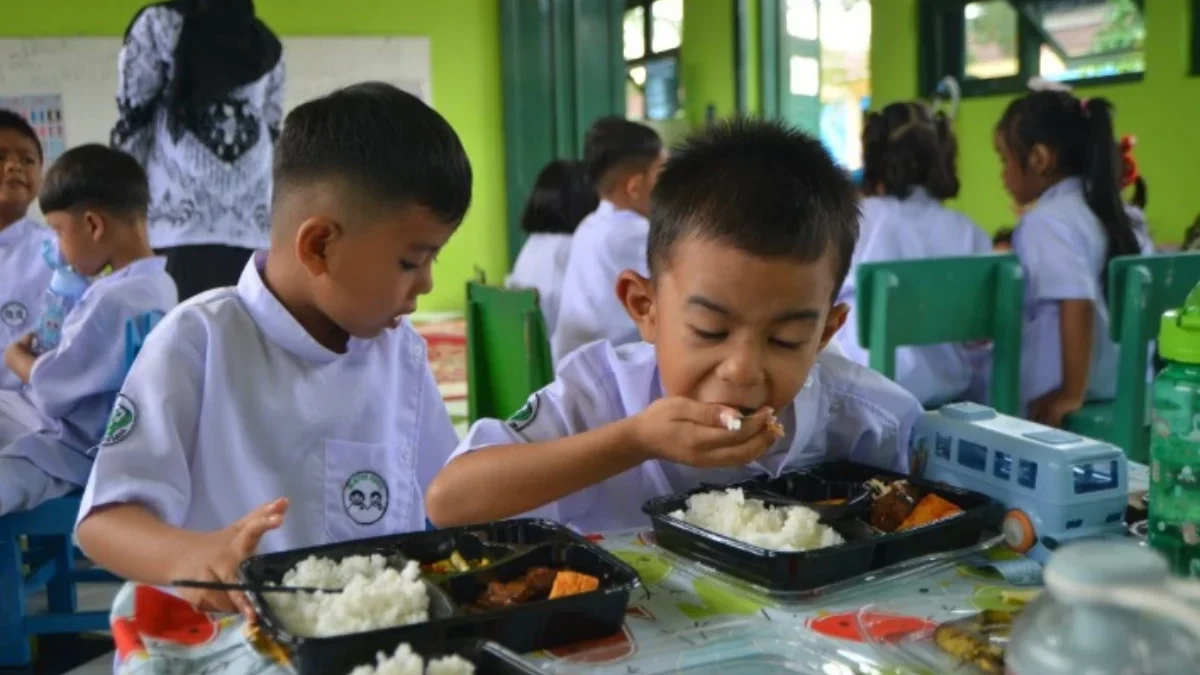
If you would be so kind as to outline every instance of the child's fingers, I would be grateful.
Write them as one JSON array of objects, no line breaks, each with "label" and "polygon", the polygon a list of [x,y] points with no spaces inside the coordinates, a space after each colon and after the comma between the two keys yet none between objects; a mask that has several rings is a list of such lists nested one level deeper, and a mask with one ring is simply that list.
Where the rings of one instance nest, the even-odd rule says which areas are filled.
[{"label": "child's fingers", "polygon": [[715,404],[698,402],[687,398],[680,397],[673,399],[673,404],[670,410],[672,420],[689,422],[707,427],[728,430],[731,423],[740,420],[740,414],[731,407]]},{"label": "child's fingers", "polygon": [[239,561],[248,557],[256,551],[263,536],[269,531],[276,529],[283,524],[283,515],[276,513],[270,513],[266,515],[261,515],[256,518],[245,523],[234,536],[232,548]]},{"label": "child's fingers", "polygon": [[245,618],[247,622],[253,623],[256,619],[256,612],[252,604],[244,592],[238,591],[231,591],[226,594],[234,609]]},{"label": "child's fingers", "polygon": [[751,437],[739,443],[715,448],[698,454],[698,466],[707,467],[742,466],[757,459],[770,449],[778,438],[769,428],[764,427]]},{"label": "child's fingers", "polygon": [[277,515],[281,516],[286,513],[289,503],[286,498],[280,498],[263,504],[249,512],[234,524],[233,529],[240,530],[252,523],[259,522],[263,519],[273,515]]}]

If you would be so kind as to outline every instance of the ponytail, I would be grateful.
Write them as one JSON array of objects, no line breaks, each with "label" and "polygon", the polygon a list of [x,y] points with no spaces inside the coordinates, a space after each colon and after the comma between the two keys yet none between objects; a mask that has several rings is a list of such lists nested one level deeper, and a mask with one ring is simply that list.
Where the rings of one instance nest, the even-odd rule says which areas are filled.
[{"label": "ponytail", "polygon": [[915,188],[923,188],[939,202],[957,196],[960,186],[956,171],[956,141],[948,118],[942,113],[933,114],[927,105],[921,102],[898,102],[887,105],[882,111],[869,113],[864,120],[862,136],[863,160],[863,192],[869,195],[884,194],[902,199],[910,198]]},{"label": "ponytail", "polygon": [[948,117],[941,110],[934,115],[934,127],[937,137],[938,157],[930,172],[927,187],[932,195],[941,202],[958,196],[960,188],[960,182],[957,173],[956,161],[957,155],[957,142]]},{"label": "ponytail", "polygon": [[[1120,193],[1120,179],[1122,165],[1114,135],[1111,104],[1105,99],[1091,99],[1081,103],[1085,121],[1086,145],[1083,167],[1084,191],[1088,206],[1100,222],[1107,236],[1108,244],[1104,270],[1115,256],[1134,255],[1140,253],[1140,246]],[[1103,282],[1107,275],[1102,275]]]}]

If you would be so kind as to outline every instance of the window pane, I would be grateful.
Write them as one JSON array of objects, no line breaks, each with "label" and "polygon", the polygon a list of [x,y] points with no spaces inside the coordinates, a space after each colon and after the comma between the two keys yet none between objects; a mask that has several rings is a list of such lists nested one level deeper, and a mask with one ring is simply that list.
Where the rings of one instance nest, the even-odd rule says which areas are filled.
[{"label": "window pane", "polygon": [[1005,0],[987,0],[968,4],[963,8],[966,42],[965,74],[970,77],[984,79],[1016,76],[1019,71],[1017,41],[1018,15],[1015,9]]},{"label": "window pane", "polygon": [[651,38],[652,42],[651,51],[656,53],[681,47],[682,37],[683,0],[655,0],[651,7],[653,22]]},{"label": "window pane", "polygon": [[1012,457],[1007,453],[997,450],[995,453],[993,474],[996,477],[1006,481],[1010,479],[1012,470]]},{"label": "window pane", "polygon": [[820,65],[816,59],[798,56],[792,56],[789,61],[789,90],[792,95],[803,96],[818,96],[820,84]]},{"label": "window pane", "polygon": [[1031,489],[1035,489],[1037,481],[1037,472],[1038,466],[1035,462],[1028,460],[1022,459],[1018,461],[1018,473],[1017,482],[1022,486]]},{"label": "window pane", "polygon": [[960,439],[958,442],[958,461],[961,465],[981,472],[985,470],[987,459],[988,449],[984,446]]},{"label": "window pane", "polygon": [[864,112],[870,97],[870,72],[871,4],[866,0],[838,0],[819,4],[820,82],[820,138],[840,165],[851,171],[862,168],[861,136]]},{"label": "window pane", "polygon": [[626,10],[623,21],[623,53],[625,60],[630,60],[640,58],[645,55],[644,30],[646,18],[644,8],[639,6]]},{"label": "window pane", "polygon": [[1043,77],[1062,80],[1107,76],[1128,73],[1144,72],[1145,23],[1142,14],[1132,0],[1114,0],[1102,3],[1084,3],[1043,0],[1034,6],[1043,28],[1054,44],[1043,45],[1040,63]]},{"label": "window pane", "polygon": [[818,38],[818,21],[817,0],[787,0],[786,7],[785,28],[788,35],[799,39],[814,40]]},{"label": "window pane", "polygon": [[1107,463],[1100,462],[1079,464],[1073,467],[1075,494],[1083,494],[1117,488],[1118,478],[1117,460],[1113,460]]}]

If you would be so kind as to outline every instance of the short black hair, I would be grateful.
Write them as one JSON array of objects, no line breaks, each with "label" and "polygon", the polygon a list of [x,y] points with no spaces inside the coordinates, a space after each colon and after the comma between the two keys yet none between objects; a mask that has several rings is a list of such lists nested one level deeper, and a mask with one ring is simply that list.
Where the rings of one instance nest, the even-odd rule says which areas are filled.
[{"label": "short black hair", "polygon": [[994,246],[1004,244],[1011,245],[1013,237],[1014,229],[1012,228],[1001,228],[994,233],[992,241]]},{"label": "short black hair", "polygon": [[447,121],[417,97],[392,85],[380,82],[363,82],[301,104],[288,114],[275,150],[273,175],[277,194],[309,182],[331,178],[342,179],[361,192],[361,196],[381,206],[416,204],[426,207],[446,223],[458,225],[466,214],[471,198],[472,172],[469,160],[459,138]]},{"label": "short black hair", "polygon": [[596,209],[599,197],[587,180],[581,164],[572,160],[554,160],[545,166],[538,175],[532,192],[525,206],[521,220],[522,229],[528,234],[541,233],[572,234],[582,219]]},{"label": "short black hair", "polygon": [[643,169],[656,159],[663,151],[662,140],[655,131],[647,126],[627,120],[618,116],[607,116],[598,119],[593,123],[586,134],[584,148],[584,165],[588,180],[597,190],[604,190],[606,181],[614,169],[632,167]]},{"label": "short black hair", "polygon": [[100,209],[114,213],[145,218],[148,210],[149,194],[147,175],[138,161],[125,152],[97,144],[86,144],[72,148],[59,157],[47,172],[39,199],[41,208],[44,213],[82,209]]},{"label": "short black hair", "polygon": [[864,188],[866,194],[874,194],[882,186],[884,194],[903,199],[908,198],[916,187],[923,188],[939,201],[956,197],[960,188],[956,170],[957,143],[948,118],[941,112],[934,113],[923,102],[898,102],[886,106],[882,111],[869,113],[866,117],[862,133]]},{"label": "short black hair", "polygon": [[8,109],[0,108],[0,130],[8,129],[16,132],[32,141],[36,147],[39,161],[44,161],[43,149],[40,141],[34,129],[24,117],[18,113]]},{"label": "short black hair", "polygon": [[717,124],[698,132],[673,151],[653,191],[647,255],[651,273],[668,263],[673,246],[680,240],[692,236],[717,241],[753,255],[769,258],[790,257],[803,262],[818,261],[831,247],[836,257],[835,288],[839,289],[849,269],[858,234],[858,191],[846,172],[836,164],[820,141],[782,122],[752,119],[738,119]]}]

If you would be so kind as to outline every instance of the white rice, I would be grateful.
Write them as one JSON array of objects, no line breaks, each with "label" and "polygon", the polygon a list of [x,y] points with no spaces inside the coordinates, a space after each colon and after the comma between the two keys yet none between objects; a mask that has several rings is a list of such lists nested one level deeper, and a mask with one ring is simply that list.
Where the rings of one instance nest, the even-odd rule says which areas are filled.
[{"label": "white rice", "polygon": [[388,567],[382,555],[348,557],[338,562],[325,558],[309,557],[284,575],[281,585],[344,590],[339,593],[270,593],[266,597],[290,634],[300,637],[320,637],[361,632],[427,621],[429,604],[427,591],[420,579],[420,567],[416,561],[409,561],[402,572]]},{"label": "white rice", "polygon": [[815,510],[799,506],[772,507],[757,499],[747,499],[741,489],[729,489],[722,492],[699,493],[689,497],[686,510],[674,511],[670,516],[704,529],[766,549],[782,551],[806,551],[840,544],[845,540],[831,527],[819,523],[819,515]]},{"label": "white rice", "polygon": [[408,644],[401,644],[391,658],[382,652],[377,653],[377,666],[364,665],[353,670],[349,675],[474,675],[475,667],[464,659],[454,655],[432,660],[426,668],[421,657],[412,651]]}]

